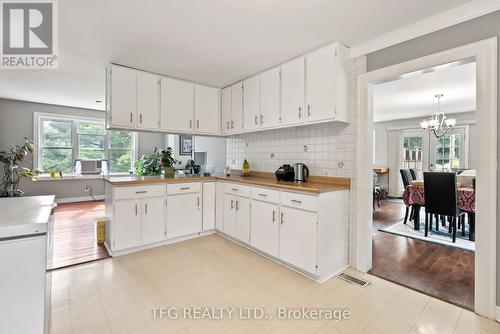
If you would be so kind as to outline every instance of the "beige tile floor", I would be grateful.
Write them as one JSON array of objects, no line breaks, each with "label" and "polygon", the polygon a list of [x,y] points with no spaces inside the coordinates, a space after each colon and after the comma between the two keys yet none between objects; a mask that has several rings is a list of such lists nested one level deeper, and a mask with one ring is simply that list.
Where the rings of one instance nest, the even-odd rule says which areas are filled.
[{"label": "beige tile floor", "polygon": [[[286,268],[216,235],[206,237],[53,272],[52,298],[51,333],[77,334],[90,333],[135,333],[332,333],[500,333],[499,324],[470,312],[427,296],[374,277],[349,270],[354,274],[363,276],[373,283],[368,287],[360,288],[336,278],[331,279],[323,284],[318,284]],[[339,321],[327,320],[259,320],[250,321],[234,317],[226,320],[154,319],[152,307],[173,307],[181,311],[183,307],[263,307],[267,313],[273,315],[278,307],[298,308],[303,306],[315,309],[349,309],[352,315],[352,319]]]}]

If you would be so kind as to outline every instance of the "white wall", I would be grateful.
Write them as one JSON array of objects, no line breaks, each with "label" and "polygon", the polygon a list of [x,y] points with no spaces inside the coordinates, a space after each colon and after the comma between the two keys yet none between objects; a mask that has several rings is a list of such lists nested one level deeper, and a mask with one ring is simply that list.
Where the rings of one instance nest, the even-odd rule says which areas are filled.
[{"label": "white wall", "polygon": [[207,152],[207,157],[206,164],[207,168],[214,168],[215,173],[223,173],[223,169],[226,162],[226,138],[213,137],[195,136],[194,139],[194,150],[197,152]]}]

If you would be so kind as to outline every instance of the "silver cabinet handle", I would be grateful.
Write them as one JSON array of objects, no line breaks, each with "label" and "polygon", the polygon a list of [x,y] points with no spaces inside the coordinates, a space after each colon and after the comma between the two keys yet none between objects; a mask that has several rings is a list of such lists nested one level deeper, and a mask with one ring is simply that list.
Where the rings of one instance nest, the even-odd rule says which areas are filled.
[{"label": "silver cabinet handle", "polygon": [[145,191],[137,191],[134,193],[139,194],[147,193],[147,191],[143,190]]},{"label": "silver cabinet handle", "polygon": [[236,192],[240,189],[235,188],[232,188],[231,190]]},{"label": "silver cabinet handle", "polygon": [[140,122],[142,125],[143,116],[142,118],[142,113],[140,113]]},{"label": "silver cabinet handle", "polygon": [[135,214],[137,217],[138,213],[137,204],[135,204]]},{"label": "silver cabinet handle", "polygon": [[189,187],[181,187],[180,190],[188,190],[191,188]]},{"label": "silver cabinet handle", "polygon": [[231,200],[231,209],[234,209],[234,202],[235,201]]},{"label": "silver cabinet handle", "polygon": [[239,202],[240,201],[236,200],[236,210],[239,210]]},{"label": "silver cabinet handle", "polygon": [[292,198],[291,202],[299,204],[302,204],[302,201],[293,199]]},{"label": "silver cabinet handle", "polygon": [[193,122],[191,119],[189,122],[189,128],[192,128],[192,124]]},{"label": "silver cabinet handle", "polygon": [[254,122],[256,126],[258,123],[258,116],[254,116]]},{"label": "silver cabinet handle", "polygon": [[199,130],[199,120],[196,121],[197,127]]},{"label": "silver cabinet handle", "polygon": [[134,122],[133,121],[133,114],[131,111],[130,116],[130,123]]},{"label": "silver cabinet handle", "polygon": [[258,195],[263,197],[267,197],[269,195],[260,193]]},{"label": "silver cabinet handle", "polygon": [[298,115],[300,119],[302,116],[302,109],[299,105],[298,110]]},{"label": "silver cabinet handle", "polygon": [[145,203],[145,212],[146,216],[148,212],[148,205],[149,204]]},{"label": "silver cabinet handle", "polygon": [[276,220],[276,212],[274,209],[272,212],[272,222],[274,223]]},{"label": "silver cabinet handle", "polygon": [[235,128],[234,127],[234,121],[231,121],[231,129]]},{"label": "silver cabinet handle", "polygon": [[308,117],[309,116],[311,116],[311,107],[308,103],[307,108]]},{"label": "silver cabinet handle", "polygon": [[197,197],[197,205],[199,208],[200,204],[200,199],[201,198]]},{"label": "silver cabinet handle", "polygon": [[283,211],[280,216],[280,224],[283,224],[284,222],[284,216]]},{"label": "silver cabinet handle", "polygon": [[261,115],[260,116],[260,124],[263,124],[263,117],[265,116]]},{"label": "silver cabinet handle", "polygon": [[229,121],[227,121],[226,128],[227,129],[229,129],[229,125],[230,125]]}]

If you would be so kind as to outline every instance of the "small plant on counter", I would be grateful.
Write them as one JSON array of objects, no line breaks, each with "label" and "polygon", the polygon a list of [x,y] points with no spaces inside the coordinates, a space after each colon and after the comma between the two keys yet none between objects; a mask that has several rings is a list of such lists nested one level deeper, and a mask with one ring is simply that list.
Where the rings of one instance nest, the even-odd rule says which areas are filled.
[{"label": "small plant on counter", "polygon": [[192,173],[190,174],[194,174],[198,175],[200,171],[201,167],[201,166],[196,164],[194,160],[190,159],[191,160],[188,160],[186,164],[185,169],[190,171]]},{"label": "small plant on counter", "polygon": [[155,153],[151,155],[143,155],[140,159],[135,162],[135,174],[139,176],[149,176],[160,175],[161,170],[160,159],[159,153]]},{"label": "small plant on counter", "polygon": [[34,144],[32,140],[25,137],[25,143],[21,146],[17,145],[13,147],[8,151],[0,151],[0,161],[3,165],[3,175],[0,193],[0,197],[21,197],[24,193],[22,190],[18,189],[21,178],[28,177],[34,181],[38,180],[38,176],[43,172],[38,169],[30,169],[21,166],[26,156],[34,152]]},{"label": "small plant on counter", "polygon": [[167,177],[173,177],[175,174],[175,169],[174,165],[178,163],[178,161],[174,159],[173,154],[173,150],[170,146],[165,149],[160,151],[159,153],[160,157],[160,163],[162,168],[163,166],[164,170],[164,176]]}]

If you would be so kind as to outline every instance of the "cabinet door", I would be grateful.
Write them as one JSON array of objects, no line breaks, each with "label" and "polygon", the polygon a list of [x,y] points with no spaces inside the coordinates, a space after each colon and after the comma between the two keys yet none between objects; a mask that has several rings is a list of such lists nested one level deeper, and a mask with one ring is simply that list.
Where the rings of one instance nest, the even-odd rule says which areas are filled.
[{"label": "cabinet door", "polygon": [[142,244],[145,245],[166,240],[166,214],[165,197],[151,197],[142,199]]},{"label": "cabinet door", "polygon": [[195,131],[200,133],[215,134],[219,133],[220,118],[219,97],[219,89],[211,87],[199,85],[195,85]]},{"label": "cabinet door", "polygon": [[265,128],[275,127],[279,126],[280,110],[280,68],[277,67],[261,73],[260,78],[261,106],[260,127]]},{"label": "cabinet door", "polygon": [[252,200],[250,220],[251,222],[251,245],[260,250],[273,256],[277,256],[278,234],[278,219],[279,209],[278,205]]},{"label": "cabinet door", "polygon": [[328,46],[310,53],[306,57],[306,117],[308,121],[315,121],[327,119],[333,119],[335,116],[336,98],[335,79],[335,50],[334,46]]},{"label": "cabinet door", "polygon": [[317,217],[316,213],[281,206],[279,234],[279,257],[283,260],[308,272],[315,273],[317,261]]},{"label": "cabinet door", "polygon": [[202,227],[201,220],[201,193],[190,193],[188,194],[184,194],[169,196],[167,198],[167,239],[190,235],[201,232]]},{"label": "cabinet door", "polygon": [[216,230],[221,231],[223,231],[224,221],[224,183],[222,182],[216,182],[216,207],[215,222],[215,226]]},{"label": "cabinet door", "polygon": [[231,131],[241,131],[243,128],[243,116],[242,112],[243,108],[243,82],[241,81],[231,86]]},{"label": "cabinet door", "polygon": [[203,211],[203,219],[202,223],[203,227],[203,231],[212,230],[215,228],[215,221],[216,199],[216,182],[204,182],[202,191],[203,193],[202,209]]},{"label": "cabinet door", "polygon": [[114,204],[113,222],[114,228],[114,239],[113,250],[118,250],[136,247],[141,245],[142,228],[141,225],[141,200],[116,200]]},{"label": "cabinet door", "polygon": [[143,129],[158,129],[160,125],[160,112],[161,114],[160,105],[160,77],[151,73],[141,72],[137,72],[137,127]]},{"label": "cabinet door", "polygon": [[250,243],[250,199],[241,197],[236,197],[236,237],[241,241],[246,243]]},{"label": "cabinet door", "polygon": [[236,237],[236,197],[233,195],[224,194],[224,217],[223,232],[231,236]]},{"label": "cabinet door", "polygon": [[243,130],[252,130],[260,127],[260,78],[258,75],[247,79],[243,80]]},{"label": "cabinet door", "polygon": [[304,105],[305,83],[305,61],[303,57],[299,58],[286,63],[281,66],[281,124],[285,125],[301,123],[305,121]]},{"label": "cabinet door", "polygon": [[221,94],[221,114],[222,118],[221,122],[222,128],[222,133],[227,133],[231,132],[231,103],[232,105],[231,94],[232,89],[231,86],[222,89]]},{"label": "cabinet door", "polygon": [[112,126],[135,127],[136,125],[137,90],[137,80],[136,71],[131,69],[115,66],[111,67],[111,93],[110,95],[111,101],[110,105],[111,117],[110,121]]},{"label": "cabinet door", "polygon": [[178,132],[189,132],[193,131],[194,105],[194,85],[188,82],[169,78],[162,78],[162,94],[164,94],[164,99],[162,99],[162,129]]}]

